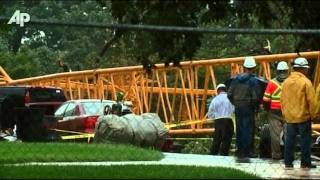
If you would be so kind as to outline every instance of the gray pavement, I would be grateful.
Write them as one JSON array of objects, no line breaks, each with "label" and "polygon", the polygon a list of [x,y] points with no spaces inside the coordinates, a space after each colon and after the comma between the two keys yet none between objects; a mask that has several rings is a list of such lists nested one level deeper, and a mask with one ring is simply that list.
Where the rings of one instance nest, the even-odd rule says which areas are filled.
[{"label": "gray pavement", "polygon": [[[283,161],[275,161],[267,160],[256,158],[250,158],[247,162],[240,161],[236,158],[231,156],[223,156],[201,155],[190,154],[170,153],[164,153],[165,157],[159,161],[134,161],[112,162],[65,162],[33,163],[28,163],[26,164],[43,165],[102,165],[106,166],[115,165],[154,165],[152,164],[161,165],[179,165],[202,166],[213,167],[217,166],[224,167],[234,168],[242,170],[259,176],[263,178],[272,179],[286,178],[293,179],[320,179],[320,162],[318,161],[314,162],[318,167],[314,169],[300,169],[300,161],[296,160],[294,163],[295,168],[291,169],[285,169],[284,166]],[[19,165],[27,165],[25,164],[16,164]]]}]

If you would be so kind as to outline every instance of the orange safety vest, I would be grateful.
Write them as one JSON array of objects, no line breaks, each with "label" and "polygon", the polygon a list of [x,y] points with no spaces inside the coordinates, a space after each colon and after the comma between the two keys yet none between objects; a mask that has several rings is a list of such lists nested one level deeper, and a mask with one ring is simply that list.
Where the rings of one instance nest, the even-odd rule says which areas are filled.
[{"label": "orange safety vest", "polygon": [[281,108],[280,100],[280,96],[282,89],[282,83],[281,83],[275,79],[273,79],[268,82],[268,83],[264,94],[263,101],[271,103],[270,104],[270,109],[275,109],[280,110]]}]

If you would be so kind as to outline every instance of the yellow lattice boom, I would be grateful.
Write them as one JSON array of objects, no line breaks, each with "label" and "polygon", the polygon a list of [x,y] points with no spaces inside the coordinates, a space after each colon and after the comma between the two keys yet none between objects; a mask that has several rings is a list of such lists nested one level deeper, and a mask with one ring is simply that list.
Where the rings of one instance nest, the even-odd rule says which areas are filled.
[{"label": "yellow lattice boom", "polygon": [[[168,68],[161,64],[156,64],[154,69],[149,74],[145,72],[142,66],[136,66],[100,69],[88,70],[53,74],[16,80],[12,80],[4,70],[0,66],[0,85],[27,85],[60,87],[64,90],[68,99],[110,99],[115,100],[117,91],[121,91],[125,93],[125,100],[133,101],[133,109],[135,113],[139,114],[147,112],[157,112],[169,128],[171,134],[211,133],[213,129],[202,126],[206,121],[206,104],[208,97],[215,95],[215,91],[217,82],[223,82],[221,78],[228,78],[233,77],[243,71],[242,64],[245,57],[236,57],[234,58],[212,59],[207,60],[183,61],[180,67],[174,67],[171,63]],[[282,61],[287,61],[290,66],[292,59],[297,57],[297,53],[288,53],[286,54],[279,54],[254,56],[258,64],[257,73],[269,80],[272,76],[270,65],[275,62]],[[320,55],[320,51],[314,51],[310,52],[303,52],[299,54],[311,61],[316,61],[316,65],[313,77],[313,82],[316,86],[320,81],[320,65],[319,61]],[[222,74],[216,73],[222,69],[228,74]],[[176,123],[182,124],[178,130]]]}]

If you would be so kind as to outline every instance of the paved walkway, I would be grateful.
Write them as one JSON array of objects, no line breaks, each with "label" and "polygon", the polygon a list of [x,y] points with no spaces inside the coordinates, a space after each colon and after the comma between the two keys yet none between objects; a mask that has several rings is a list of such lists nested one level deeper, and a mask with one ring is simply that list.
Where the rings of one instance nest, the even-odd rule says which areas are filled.
[{"label": "paved walkway", "polygon": [[277,161],[265,160],[257,158],[252,158],[245,162],[237,160],[237,158],[230,156],[225,157],[223,156],[201,155],[190,154],[170,153],[164,153],[165,157],[159,161],[134,161],[112,162],[60,162],[38,163],[26,163],[32,166],[32,164],[37,165],[41,164],[42,165],[103,165],[107,166],[114,165],[142,165],[140,164],[149,165],[185,165],[214,167],[215,166],[227,167],[239,169],[250,173],[255,174],[263,178],[272,179],[276,178],[303,179],[320,179],[320,161],[314,162],[319,167],[315,169],[300,169],[300,161],[295,161],[294,164],[295,168],[291,169],[285,169],[282,161]]}]

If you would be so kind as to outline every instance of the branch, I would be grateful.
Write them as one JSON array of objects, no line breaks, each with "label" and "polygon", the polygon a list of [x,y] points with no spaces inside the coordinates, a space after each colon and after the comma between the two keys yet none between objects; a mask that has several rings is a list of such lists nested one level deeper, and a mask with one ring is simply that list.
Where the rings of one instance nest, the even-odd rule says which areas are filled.
[{"label": "branch", "polygon": [[111,46],[111,45],[119,39],[121,38],[121,37],[124,33],[125,32],[118,29],[115,32],[115,34],[111,40],[106,43],[100,52],[98,57],[96,58],[95,67],[96,68],[98,67],[100,63],[100,59],[105,55],[107,51]]}]

